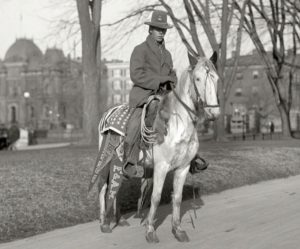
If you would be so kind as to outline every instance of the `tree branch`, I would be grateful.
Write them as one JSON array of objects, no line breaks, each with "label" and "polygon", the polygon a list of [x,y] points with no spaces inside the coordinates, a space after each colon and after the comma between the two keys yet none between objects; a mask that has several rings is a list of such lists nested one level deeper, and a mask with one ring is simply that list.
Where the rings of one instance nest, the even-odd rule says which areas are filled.
[{"label": "tree branch", "polygon": [[205,20],[205,19],[200,10],[194,1],[195,0],[191,0],[192,5],[195,12],[205,32],[208,39],[213,50],[218,51],[219,51],[219,47],[213,30],[211,26]]},{"label": "tree branch", "polygon": [[[228,79],[225,83],[225,98],[227,99],[228,97],[235,78],[238,66],[239,59],[240,55],[241,42],[242,38],[242,30],[244,22],[245,13],[246,7],[246,5],[249,0],[245,0],[243,4],[240,15],[241,15],[237,32],[237,41],[235,51],[234,62],[233,67],[231,71],[230,77]],[[233,6],[235,5],[233,4],[232,4]]]},{"label": "tree branch", "polygon": [[205,54],[203,49],[201,45],[199,40],[197,31],[195,21],[193,14],[192,9],[189,3],[189,0],[183,0],[185,9],[187,14],[190,26],[191,34],[192,39],[195,45],[197,51],[199,55],[203,55]]},{"label": "tree branch", "polygon": [[159,0],[168,13],[173,22],[176,29],[178,33],[181,38],[182,41],[187,48],[187,50],[195,56],[198,56],[197,52],[194,49],[188,41],[181,28],[178,22],[177,23],[178,18],[176,18],[174,13],[171,7],[163,0]]},{"label": "tree branch", "polygon": [[151,4],[153,5],[148,5],[133,11],[124,17],[112,23],[110,23],[102,24],[101,27],[109,27],[114,26],[121,23],[126,20],[130,19],[137,16],[141,16],[144,12],[149,12],[153,11],[156,7],[162,6],[162,4]]}]

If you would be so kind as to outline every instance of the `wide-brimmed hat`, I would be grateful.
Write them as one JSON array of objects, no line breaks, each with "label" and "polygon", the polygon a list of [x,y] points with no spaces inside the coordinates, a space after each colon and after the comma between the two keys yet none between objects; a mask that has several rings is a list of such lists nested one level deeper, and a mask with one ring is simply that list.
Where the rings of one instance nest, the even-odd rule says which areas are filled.
[{"label": "wide-brimmed hat", "polygon": [[163,11],[159,10],[154,10],[152,14],[151,20],[150,22],[146,22],[144,23],[150,26],[157,27],[163,29],[167,29],[172,28],[172,25],[168,24],[167,21],[167,13]]}]

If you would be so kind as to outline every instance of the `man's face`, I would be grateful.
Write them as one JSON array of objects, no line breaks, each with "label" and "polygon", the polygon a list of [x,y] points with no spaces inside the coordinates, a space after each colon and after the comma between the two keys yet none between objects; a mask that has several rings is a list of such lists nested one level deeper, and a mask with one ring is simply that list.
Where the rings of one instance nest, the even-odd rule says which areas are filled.
[{"label": "man's face", "polygon": [[152,37],[153,37],[156,42],[162,42],[166,33],[167,30],[165,29],[160,28],[156,27],[152,27],[151,32]]}]

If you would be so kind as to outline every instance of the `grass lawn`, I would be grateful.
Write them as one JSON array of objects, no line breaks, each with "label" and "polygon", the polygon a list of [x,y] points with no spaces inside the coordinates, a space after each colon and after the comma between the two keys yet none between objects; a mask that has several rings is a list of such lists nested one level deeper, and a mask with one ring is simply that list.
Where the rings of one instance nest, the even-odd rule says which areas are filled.
[{"label": "grass lawn", "polygon": [[[97,218],[98,208],[95,189],[88,197],[87,192],[89,181],[97,151],[97,147],[84,147],[75,146],[66,148],[32,151],[0,151],[0,243],[7,241],[25,237],[62,227],[69,226],[94,220]],[[196,186],[202,194],[207,194],[221,191],[226,189],[254,183],[260,181],[300,174],[300,140],[285,140],[269,141],[240,141],[221,143],[203,142],[200,149],[201,153],[211,164],[205,172],[188,177],[183,197],[188,199],[191,195],[191,185]],[[121,203],[123,212],[135,209],[137,199],[139,195],[139,181],[135,180],[125,183],[121,192]],[[169,179],[163,195],[163,202],[168,202],[170,198],[171,184]]]}]

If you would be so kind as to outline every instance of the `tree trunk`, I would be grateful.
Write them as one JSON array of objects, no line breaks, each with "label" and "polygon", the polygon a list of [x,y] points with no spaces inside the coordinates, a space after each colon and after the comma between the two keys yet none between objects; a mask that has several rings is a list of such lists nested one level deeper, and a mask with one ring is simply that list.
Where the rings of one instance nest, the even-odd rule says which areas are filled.
[{"label": "tree trunk", "polygon": [[92,10],[94,11],[90,15],[90,1],[86,0],[77,0],[77,7],[79,18],[82,40],[82,54],[83,76],[83,98],[84,96],[83,105],[83,117],[84,143],[89,144],[96,144],[98,139],[97,130],[99,119],[99,105],[100,83],[100,68],[97,56],[100,56],[100,30],[99,25],[100,25],[101,7],[97,4],[101,4],[101,1],[93,2],[94,6],[100,7]]},{"label": "tree trunk", "polygon": [[[216,122],[216,126],[214,130],[214,139],[217,141],[224,141],[226,140],[225,133],[224,121],[225,119],[225,101],[224,94],[219,94],[219,101],[220,109],[220,113],[219,117],[217,121],[214,122]],[[222,85],[220,81],[219,83],[221,85]]]},{"label": "tree trunk", "polygon": [[223,0],[222,7],[222,15],[221,24],[222,28],[221,33],[221,43],[219,51],[220,57],[219,55],[220,60],[218,64],[218,73],[220,78],[219,81],[218,92],[220,108],[220,114],[219,118],[217,122],[217,128],[215,131],[215,140],[220,141],[226,140],[225,139],[224,119],[225,115],[225,89],[226,91],[225,84],[225,69],[227,50],[227,32],[229,28],[228,25],[228,0]]},{"label": "tree trunk", "polygon": [[83,111],[84,109],[83,118],[83,128],[85,137],[84,142],[88,144],[96,144],[98,139],[97,130],[98,125],[99,121],[99,107],[98,109],[99,103],[99,82],[100,80],[96,70],[96,68],[88,67],[90,68],[83,67],[83,85],[84,83],[83,94],[84,98],[83,103]]},{"label": "tree trunk", "polygon": [[290,138],[292,137],[291,130],[291,125],[290,121],[289,112],[285,109],[283,105],[278,105],[278,109],[281,117],[282,125],[282,134],[284,138]]}]

